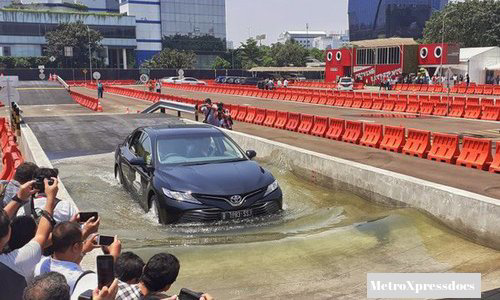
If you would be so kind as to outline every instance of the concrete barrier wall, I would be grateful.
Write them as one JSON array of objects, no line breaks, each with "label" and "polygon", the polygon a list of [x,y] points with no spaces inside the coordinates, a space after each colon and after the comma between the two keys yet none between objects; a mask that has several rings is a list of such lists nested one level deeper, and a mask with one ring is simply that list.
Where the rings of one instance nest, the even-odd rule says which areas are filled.
[{"label": "concrete barrier wall", "polygon": [[257,151],[257,157],[276,163],[289,165],[293,172],[308,179],[329,187],[348,190],[366,199],[393,206],[409,206],[422,210],[473,241],[500,250],[500,200],[496,199],[389,171],[307,150],[234,131],[225,131],[245,150],[251,149]]}]

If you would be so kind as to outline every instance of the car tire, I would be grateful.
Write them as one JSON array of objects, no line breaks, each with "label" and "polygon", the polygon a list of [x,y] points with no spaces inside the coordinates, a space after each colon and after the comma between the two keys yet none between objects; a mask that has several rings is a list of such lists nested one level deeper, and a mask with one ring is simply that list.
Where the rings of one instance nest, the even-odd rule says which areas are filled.
[{"label": "car tire", "polygon": [[159,202],[157,197],[156,195],[152,195],[149,202],[149,209],[148,213],[153,211],[153,215],[157,218],[157,222],[160,224],[168,224],[172,222],[168,216],[167,212],[159,206]]}]

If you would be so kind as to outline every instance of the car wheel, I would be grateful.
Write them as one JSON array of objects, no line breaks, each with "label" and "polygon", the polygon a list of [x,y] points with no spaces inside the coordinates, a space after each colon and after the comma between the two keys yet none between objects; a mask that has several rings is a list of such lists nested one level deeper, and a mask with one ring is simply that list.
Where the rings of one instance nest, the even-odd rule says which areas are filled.
[{"label": "car wheel", "polygon": [[149,209],[148,213],[151,213],[159,224],[166,224],[171,223],[171,220],[169,220],[167,212],[164,209],[160,208],[158,199],[156,195],[153,195],[152,197],[151,195]]}]

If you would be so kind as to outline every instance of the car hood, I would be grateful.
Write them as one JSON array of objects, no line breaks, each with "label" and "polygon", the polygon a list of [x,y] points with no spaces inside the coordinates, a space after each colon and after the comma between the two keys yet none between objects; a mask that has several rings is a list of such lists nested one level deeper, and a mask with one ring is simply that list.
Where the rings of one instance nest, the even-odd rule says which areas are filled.
[{"label": "car hood", "polygon": [[200,165],[163,167],[155,171],[155,186],[158,190],[163,187],[177,191],[189,191],[196,193],[214,195],[222,195],[243,194],[266,186],[273,182],[273,176],[262,168],[254,161],[248,160],[244,161],[221,163],[212,163]]}]

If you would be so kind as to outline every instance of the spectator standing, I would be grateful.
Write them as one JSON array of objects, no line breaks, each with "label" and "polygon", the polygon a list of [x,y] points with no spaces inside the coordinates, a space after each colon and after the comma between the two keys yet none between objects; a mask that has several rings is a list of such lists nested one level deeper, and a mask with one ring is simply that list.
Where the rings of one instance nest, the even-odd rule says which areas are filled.
[{"label": "spectator standing", "polygon": [[500,75],[497,75],[496,78],[496,84],[499,85],[500,83]]},{"label": "spectator standing", "polygon": [[54,272],[48,272],[35,278],[27,287],[24,292],[23,300],[70,300],[70,290],[68,285],[64,276],[58,273]]},{"label": "spectator standing", "polygon": [[98,98],[103,98],[103,94],[104,90],[103,84],[100,82],[98,82],[97,86]]},{"label": "spectator standing", "polygon": [[3,185],[3,189],[0,195],[3,195],[2,199],[2,203],[0,204],[1,208],[5,207],[11,200],[13,196],[17,193],[21,185],[29,181],[33,180],[35,172],[38,168],[36,164],[29,162],[24,162],[17,168],[14,175],[13,180],[9,181],[1,180],[0,184]]},{"label": "spectator standing", "polygon": [[466,81],[466,85],[469,86],[470,82],[470,78],[468,73],[466,73],[465,77]]},{"label": "spectator standing", "polygon": [[277,82],[277,87],[280,88],[282,87],[282,82],[279,78]]},{"label": "spectator standing", "polygon": [[284,89],[285,88],[287,88],[289,83],[289,81],[285,78],[283,82]]},{"label": "spectator standing", "polygon": [[[5,254],[0,254],[0,281],[2,284],[2,289],[0,293],[0,300],[21,299],[27,280],[31,278],[36,265],[40,260],[42,256],[42,248],[46,243],[54,223],[53,216],[52,218],[58,187],[58,182],[56,177],[50,186],[47,179],[44,181],[47,198],[42,216],[39,223],[35,236],[31,241],[22,247]],[[31,189],[35,180],[26,183],[21,186],[18,192],[4,209],[0,209],[0,249],[3,249],[10,239],[11,234],[10,223],[10,219],[16,214],[18,209],[28,201],[30,197],[36,190]]]},{"label": "spectator standing", "polygon": [[460,83],[463,82],[464,78],[462,74],[460,74],[459,77],[459,81]]},{"label": "spectator standing", "polygon": [[162,81],[158,80],[156,82],[156,92],[161,94],[161,86],[162,88],[161,82]]},{"label": "spectator standing", "polygon": [[200,108],[201,112],[203,113],[205,117],[204,118],[203,123],[205,123],[216,126],[219,126],[219,122],[217,116],[217,107],[214,108],[214,107],[210,98],[206,98],[205,100],[205,104],[203,104]]}]

